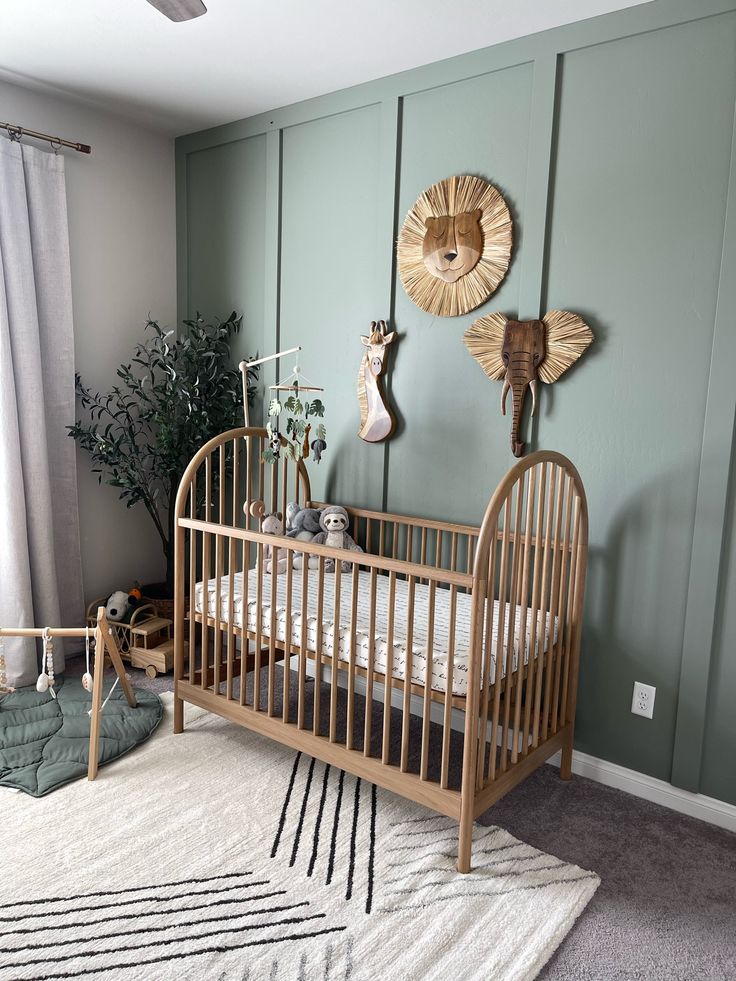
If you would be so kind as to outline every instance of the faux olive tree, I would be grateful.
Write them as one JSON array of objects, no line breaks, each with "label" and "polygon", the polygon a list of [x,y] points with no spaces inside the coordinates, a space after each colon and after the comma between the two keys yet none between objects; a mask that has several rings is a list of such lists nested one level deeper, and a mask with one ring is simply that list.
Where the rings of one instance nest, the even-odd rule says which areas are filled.
[{"label": "faux olive tree", "polygon": [[[183,473],[194,453],[210,438],[243,424],[241,375],[231,364],[230,339],[240,330],[242,319],[233,312],[224,322],[205,323],[198,313],[196,319],[184,321],[184,329],[177,338],[174,331],[162,329],[156,321],[147,321],[148,338],[136,346],[133,358],[116,369],[120,382],[105,395],[90,390],[77,374],[76,387],[79,403],[88,416],[69,427],[70,435],[89,453],[99,479],[117,488],[128,508],[142,502],[151,517],[166,557],[166,595],[173,596],[174,560],[173,533],[175,497]],[[257,369],[248,369],[248,400],[253,402]]]}]

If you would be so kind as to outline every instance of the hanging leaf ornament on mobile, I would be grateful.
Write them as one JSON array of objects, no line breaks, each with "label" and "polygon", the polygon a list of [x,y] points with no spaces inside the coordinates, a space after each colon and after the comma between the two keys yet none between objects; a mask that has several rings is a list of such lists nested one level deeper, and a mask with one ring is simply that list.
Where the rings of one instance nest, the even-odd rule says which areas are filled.
[{"label": "hanging leaf ornament on mobile", "polygon": [[[262,453],[263,462],[275,464],[283,456],[290,460],[297,461],[307,458],[311,448],[317,463],[326,449],[326,429],[321,420],[315,427],[314,422],[322,419],[325,413],[324,403],[319,397],[309,398],[312,393],[323,393],[323,388],[314,385],[301,372],[298,363],[287,379],[269,387],[273,392],[289,394],[287,398],[273,397],[269,403],[267,429],[270,444]],[[313,430],[316,438],[309,442]]]}]

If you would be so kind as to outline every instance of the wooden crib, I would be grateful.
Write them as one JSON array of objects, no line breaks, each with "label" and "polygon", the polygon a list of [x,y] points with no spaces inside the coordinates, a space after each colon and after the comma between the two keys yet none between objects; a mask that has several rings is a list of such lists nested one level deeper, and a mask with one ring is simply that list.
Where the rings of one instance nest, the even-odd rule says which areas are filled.
[{"label": "wooden crib", "polygon": [[[190,702],[453,818],[459,822],[458,871],[470,871],[473,819],[561,749],[561,778],[570,778],[587,552],[587,505],[580,476],[566,457],[546,450],[528,455],[511,468],[493,494],[480,527],[346,507],[362,554],[260,533],[248,506],[261,501],[267,511],[285,510],[288,500],[314,507],[306,466],[284,459],[270,466],[259,459],[268,439],[264,428],[233,429],[210,441],[194,456],[182,479],[176,503],[175,562],[175,732],[183,731],[183,702]],[[273,577],[265,571],[265,548],[277,547],[287,569]],[[457,778],[451,764],[451,741],[462,741],[462,771]]]}]

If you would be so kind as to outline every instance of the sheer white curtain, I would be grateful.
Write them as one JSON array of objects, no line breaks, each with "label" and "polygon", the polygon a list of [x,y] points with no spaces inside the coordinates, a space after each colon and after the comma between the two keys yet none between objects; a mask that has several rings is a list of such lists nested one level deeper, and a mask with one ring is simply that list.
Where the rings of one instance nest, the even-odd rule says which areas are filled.
[{"label": "sheer white curtain", "polygon": [[[75,446],[64,427],[74,421],[74,357],[70,265],[63,157],[0,137],[0,626],[81,625],[84,611],[79,536]],[[5,639],[8,683],[16,686],[35,683],[37,672],[35,642]],[[55,671],[64,670],[63,646],[55,641]]]}]

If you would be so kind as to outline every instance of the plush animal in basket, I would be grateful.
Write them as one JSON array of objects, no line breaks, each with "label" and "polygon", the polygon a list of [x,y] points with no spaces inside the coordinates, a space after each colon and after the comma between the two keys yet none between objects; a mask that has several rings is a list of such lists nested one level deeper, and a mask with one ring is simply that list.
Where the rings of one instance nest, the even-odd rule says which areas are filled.
[{"label": "plush animal in basket", "polygon": [[[264,571],[271,574],[274,558],[276,563],[276,574],[286,571],[287,562],[285,554],[280,554],[278,550],[267,544],[264,551]],[[284,535],[284,527],[281,512],[278,511],[273,513],[263,515],[261,522],[261,532],[265,534]]]},{"label": "plush animal in basket", "polygon": [[108,598],[106,602],[106,611],[108,620],[114,622],[129,623],[137,606],[141,600],[141,592],[136,586],[128,592],[120,590],[113,592]]},{"label": "plush animal in basket", "polygon": [[[287,532],[287,537],[294,538],[299,541],[310,542],[322,531],[320,520],[323,509],[311,508],[303,508],[294,502],[287,506],[287,514],[291,508],[291,527]],[[303,555],[299,553],[294,553],[293,564],[294,569],[301,569],[303,562]]]},{"label": "plush animal in basket", "polygon": [[[363,552],[362,548],[356,544],[346,529],[349,527],[350,520],[346,510],[339,506],[329,506],[323,510],[320,519],[320,526],[322,531],[313,538],[312,544],[323,544],[335,548],[339,548],[357,552]],[[334,561],[328,558],[325,562],[325,571],[334,571]],[[309,562],[310,568],[318,567],[319,559],[314,555]],[[342,571],[346,572],[351,569],[352,563],[342,562]]]}]

